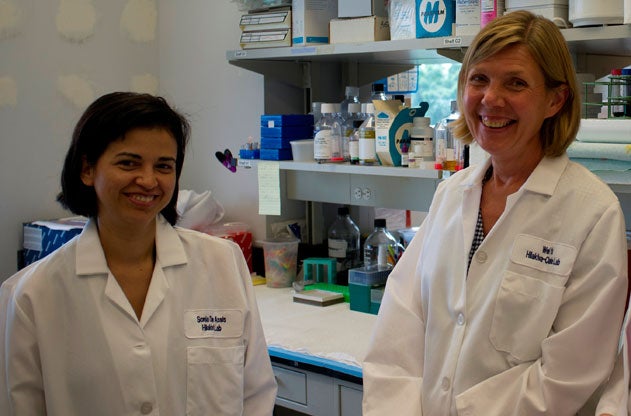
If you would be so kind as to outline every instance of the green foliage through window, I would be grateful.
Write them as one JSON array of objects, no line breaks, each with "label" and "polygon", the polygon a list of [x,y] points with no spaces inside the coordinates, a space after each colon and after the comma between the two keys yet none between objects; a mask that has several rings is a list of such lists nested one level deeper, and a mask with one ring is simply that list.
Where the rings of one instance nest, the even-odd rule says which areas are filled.
[{"label": "green foliage through window", "polygon": [[431,118],[431,124],[434,125],[440,120],[446,117],[450,112],[450,104],[452,100],[456,100],[457,84],[457,80],[461,65],[457,63],[451,64],[425,64],[419,65],[418,92],[411,94],[411,103],[413,107],[424,101],[429,102],[429,107],[426,116]]}]

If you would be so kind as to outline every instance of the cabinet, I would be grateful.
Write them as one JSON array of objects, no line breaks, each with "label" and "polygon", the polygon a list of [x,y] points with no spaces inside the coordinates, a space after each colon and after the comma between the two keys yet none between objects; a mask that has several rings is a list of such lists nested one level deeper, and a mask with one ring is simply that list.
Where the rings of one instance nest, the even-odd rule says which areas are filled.
[{"label": "cabinet", "polygon": [[[421,63],[439,63],[461,61],[474,36],[398,40],[364,43],[228,51],[226,57],[230,64],[265,75],[265,113],[308,113],[311,101],[334,102],[341,101],[345,85],[365,85],[389,75],[403,71]],[[382,167],[336,166],[283,162],[281,168],[286,189],[285,197],[295,200],[330,202],[366,206],[426,210],[440,177],[431,171],[410,172],[398,167],[394,173]],[[562,29],[574,58],[577,71],[594,73],[598,78],[607,75],[613,66],[622,67],[631,65],[631,25],[608,26]],[[628,218],[631,208],[631,186],[624,184],[610,184],[615,192],[622,196],[623,207]]]}]

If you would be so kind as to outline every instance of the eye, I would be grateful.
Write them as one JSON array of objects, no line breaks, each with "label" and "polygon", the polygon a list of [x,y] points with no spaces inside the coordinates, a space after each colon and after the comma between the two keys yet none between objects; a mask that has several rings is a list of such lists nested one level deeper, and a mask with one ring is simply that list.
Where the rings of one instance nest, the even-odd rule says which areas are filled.
[{"label": "eye", "polygon": [[482,85],[486,83],[487,81],[487,77],[481,74],[472,74],[468,79],[468,83],[472,85]]},{"label": "eye", "polygon": [[509,88],[516,90],[520,90],[528,87],[528,83],[521,79],[517,78],[512,78],[508,83]]},{"label": "eye", "polygon": [[132,169],[138,166],[138,162],[136,160],[130,159],[120,159],[120,160],[116,162],[116,165],[123,168],[124,169]]},{"label": "eye", "polygon": [[158,163],[155,168],[159,171],[163,173],[170,173],[174,171],[175,169],[175,164],[170,162],[165,162],[161,163]]}]

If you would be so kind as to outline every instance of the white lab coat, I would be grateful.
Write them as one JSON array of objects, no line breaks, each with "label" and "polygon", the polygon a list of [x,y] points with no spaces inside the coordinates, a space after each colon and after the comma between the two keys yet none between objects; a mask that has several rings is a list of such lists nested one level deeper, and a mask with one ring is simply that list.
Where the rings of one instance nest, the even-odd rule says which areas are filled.
[{"label": "white lab coat", "polygon": [[40,415],[57,416],[114,415],[272,415],[276,386],[247,266],[238,246],[232,242],[186,229],[173,228],[160,216],[157,222],[155,267],[140,322],[115,278],[109,272],[94,222],[90,220],[82,234],[47,257],[21,271],[3,284],[0,298],[9,301],[0,307],[6,311],[6,334],[1,335],[5,343],[6,388],[0,394],[0,414],[21,416]]},{"label": "white lab coat", "polygon": [[597,407],[596,415],[609,414],[616,416],[627,416],[631,415],[631,401],[629,401],[630,391],[630,350],[629,340],[631,337],[631,323],[629,320],[631,311],[628,308],[621,336],[622,347],[616,361],[614,369],[606,385]]},{"label": "white lab coat", "polygon": [[440,184],[427,217],[389,278],[374,332],[363,366],[364,382],[364,416],[401,415],[476,415],[495,416],[526,415],[574,415],[611,372],[616,353],[626,294],[626,247],[624,218],[617,198],[608,187],[583,167],[565,157],[544,158],[521,188],[508,198],[505,210],[476,252],[467,275],[467,260],[475,229],[481,193],[481,181],[489,163],[461,171]]}]

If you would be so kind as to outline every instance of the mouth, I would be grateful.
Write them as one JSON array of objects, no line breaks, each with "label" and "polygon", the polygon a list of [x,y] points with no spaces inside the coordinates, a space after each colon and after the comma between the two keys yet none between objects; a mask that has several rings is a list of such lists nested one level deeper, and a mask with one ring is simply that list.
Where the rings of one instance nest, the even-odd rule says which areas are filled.
[{"label": "mouth", "polygon": [[484,116],[480,116],[479,118],[482,124],[486,127],[493,129],[499,129],[516,123],[516,121],[514,120],[503,118],[495,118]]},{"label": "mouth", "polygon": [[150,195],[134,194],[130,194],[129,196],[132,201],[139,203],[146,204],[151,202],[153,201],[158,197],[155,195]]}]

